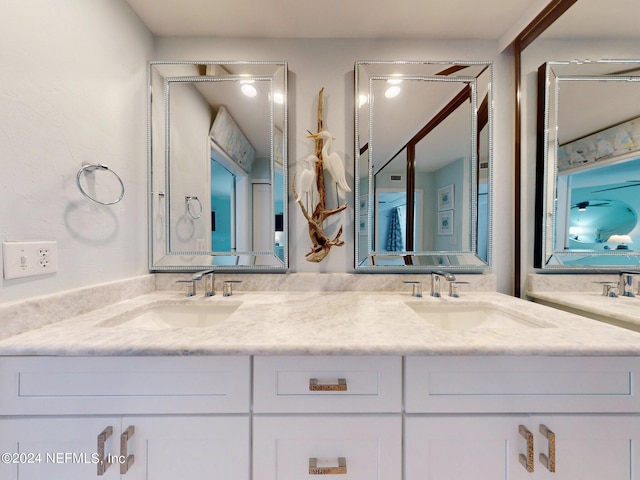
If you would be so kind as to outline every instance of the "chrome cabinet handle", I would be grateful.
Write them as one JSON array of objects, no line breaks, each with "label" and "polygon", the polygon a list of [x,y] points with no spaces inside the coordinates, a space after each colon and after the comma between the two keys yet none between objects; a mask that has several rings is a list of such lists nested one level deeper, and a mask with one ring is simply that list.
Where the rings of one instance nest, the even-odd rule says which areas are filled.
[{"label": "chrome cabinet handle", "polygon": [[120,474],[122,475],[127,473],[130,467],[134,464],[135,458],[134,454],[128,455],[128,440],[134,435],[135,431],[135,427],[131,425],[121,434],[120,439],[120,454],[122,459],[124,459],[120,466]]},{"label": "chrome cabinet handle", "polygon": [[539,455],[539,459],[542,464],[551,472],[555,472],[556,460],[556,452],[555,437],[555,433],[549,429],[544,425],[541,424],[539,428],[543,436],[547,439],[548,443],[548,454],[540,453]]},{"label": "chrome cabinet handle", "polygon": [[345,378],[338,378],[338,384],[319,384],[318,378],[310,378],[309,383],[309,391],[347,391],[347,383]]},{"label": "chrome cabinet handle", "polygon": [[317,467],[317,458],[309,458],[309,475],[326,475],[343,474],[347,474],[346,457],[338,457],[338,466]]},{"label": "chrome cabinet handle", "polygon": [[534,470],[534,442],[533,435],[524,425],[519,425],[519,431],[520,435],[526,439],[527,449],[527,454],[519,454],[519,459],[520,463],[524,466],[528,473],[532,473]]},{"label": "chrome cabinet handle", "polygon": [[104,474],[111,465],[112,461],[105,458],[105,443],[108,438],[112,435],[113,431],[112,426],[107,426],[97,437],[97,451],[99,459],[97,466],[97,475],[100,476],[104,475]]}]

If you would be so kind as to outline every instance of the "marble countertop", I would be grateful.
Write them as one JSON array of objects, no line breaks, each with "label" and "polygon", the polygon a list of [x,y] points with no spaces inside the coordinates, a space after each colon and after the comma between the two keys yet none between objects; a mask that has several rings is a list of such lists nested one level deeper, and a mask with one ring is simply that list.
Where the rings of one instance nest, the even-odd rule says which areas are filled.
[{"label": "marble countertop", "polygon": [[[390,292],[239,292],[230,297],[217,296],[206,298],[201,296],[189,298],[176,291],[155,291],[3,339],[0,343],[0,355],[116,356],[143,355],[272,355],[280,354],[427,355],[640,355],[640,334],[534,303],[493,292],[464,293],[460,298],[415,298],[406,293]],[[217,304],[240,303],[239,307],[226,319],[211,327],[159,329],[112,326],[135,310],[148,309],[160,303]],[[408,305],[419,304],[431,307],[458,305],[496,307],[544,325],[536,328],[498,328],[446,330],[430,325]]]},{"label": "marble countertop", "polygon": [[580,312],[601,320],[635,330],[640,330],[640,297],[608,297],[595,292],[543,291],[541,292],[527,292],[528,296],[544,303],[567,307],[573,311]]}]

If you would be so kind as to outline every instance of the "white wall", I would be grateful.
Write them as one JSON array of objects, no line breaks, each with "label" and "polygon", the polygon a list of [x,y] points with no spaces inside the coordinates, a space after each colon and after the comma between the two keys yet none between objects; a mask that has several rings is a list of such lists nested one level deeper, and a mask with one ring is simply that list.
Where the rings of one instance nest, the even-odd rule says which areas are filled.
[{"label": "white wall", "polygon": [[[0,279],[0,303],[36,295],[143,274],[147,271],[146,196],[146,64],[153,47],[153,37],[124,2],[119,0],[3,0],[0,21],[0,228],[0,240],[54,240],[58,241],[59,269],[56,275],[10,280]],[[106,164],[120,175],[127,189],[123,200],[117,205],[104,207],[85,199],[75,185],[76,174],[83,162]]]},{"label": "white wall", "polygon": [[[358,61],[375,60],[488,60],[495,62],[495,180],[494,199],[497,210],[494,220],[494,232],[502,232],[494,237],[494,271],[498,277],[498,289],[509,294],[512,288],[513,254],[513,131],[513,82],[511,56],[498,54],[497,42],[471,40],[449,41],[401,41],[334,39],[266,39],[162,38],[156,40],[155,60],[260,60],[287,61],[289,66],[289,149],[290,181],[295,173],[295,163],[312,153],[313,144],[307,137],[307,129],[314,131],[316,126],[317,94],[325,86],[324,125],[336,138],[331,147],[346,161],[349,183],[353,187],[354,145],[353,79],[354,63]],[[311,246],[305,221],[289,191],[290,233],[290,259],[291,271],[306,272],[352,272],[354,262],[354,227],[353,192],[348,196],[349,210],[337,216],[336,224],[326,229],[330,233],[335,232],[341,223],[344,227],[345,247],[333,247],[328,257],[319,264],[307,263],[304,258]]]},{"label": "white wall", "polygon": [[522,54],[522,135],[521,139],[522,165],[522,254],[521,265],[522,275],[521,282],[523,296],[526,288],[526,275],[535,271],[533,267],[534,237],[534,225],[536,145],[537,80],[537,68],[547,61],[563,61],[577,59],[639,59],[638,40],[544,40],[540,38],[531,44]]}]

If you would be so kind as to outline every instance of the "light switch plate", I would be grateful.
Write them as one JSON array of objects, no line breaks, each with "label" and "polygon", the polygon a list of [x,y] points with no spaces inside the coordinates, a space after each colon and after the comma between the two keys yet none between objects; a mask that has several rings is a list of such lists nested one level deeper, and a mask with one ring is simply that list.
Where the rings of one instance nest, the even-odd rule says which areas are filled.
[{"label": "light switch plate", "polygon": [[58,267],[57,248],[57,242],[53,241],[29,241],[27,242],[3,242],[3,263],[4,279],[10,279],[51,274],[56,272]]}]

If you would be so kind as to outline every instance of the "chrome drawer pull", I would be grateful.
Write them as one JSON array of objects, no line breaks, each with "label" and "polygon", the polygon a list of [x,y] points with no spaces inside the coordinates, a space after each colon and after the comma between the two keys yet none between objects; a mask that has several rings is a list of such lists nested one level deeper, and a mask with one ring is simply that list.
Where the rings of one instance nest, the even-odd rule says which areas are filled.
[{"label": "chrome drawer pull", "polygon": [[320,384],[317,378],[310,378],[309,383],[309,391],[347,391],[347,383],[345,378],[339,378],[337,384]]},{"label": "chrome drawer pull", "polygon": [[519,429],[520,435],[526,439],[527,447],[527,455],[521,454],[519,455],[519,459],[520,463],[524,466],[528,473],[532,473],[534,470],[534,445],[533,434],[524,426],[520,424]]},{"label": "chrome drawer pull", "polygon": [[343,474],[347,474],[346,457],[338,457],[338,466],[331,466],[317,467],[317,458],[309,458],[309,475],[326,475]]},{"label": "chrome drawer pull", "polygon": [[108,438],[112,435],[113,431],[112,426],[107,426],[97,437],[97,451],[99,459],[97,466],[97,475],[100,476],[104,475],[104,474],[111,465],[112,461],[105,458],[105,443]]},{"label": "chrome drawer pull", "polygon": [[121,458],[125,459],[123,463],[121,463],[120,468],[120,474],[126,474],[131,466],[134,464],[135,458],[134,454],[128,455],[128,440],[135,434],[135,429],[133,425],[132,425],[127,428],[125,432],[121,434],[120,441],[120,450]]},{"label": "chrome drawer pull", "polygon": [[548,454],[540,453],[539,458],[540,462],[551,472],[555,472],[556,460],[556,452],[555,437],[555,433],[549,429],[544,425],[541,424],[539,428],[542,434],[548,441]]}]

